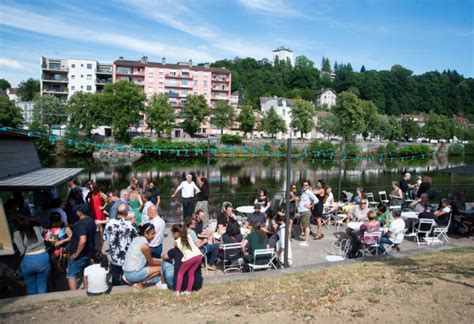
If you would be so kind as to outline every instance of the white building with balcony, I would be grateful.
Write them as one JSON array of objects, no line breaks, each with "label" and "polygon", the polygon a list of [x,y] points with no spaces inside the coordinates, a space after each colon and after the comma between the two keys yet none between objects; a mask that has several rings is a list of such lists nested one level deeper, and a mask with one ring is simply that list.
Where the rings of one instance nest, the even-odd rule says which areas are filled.
[{"label": "white building with balcony", "polygon": [[326,88],[321,90],[316,93],[315,104],[319,106],[324,107],[330,108],[336,105],[336,101],[337,95],[335,91],[330,88]]}]

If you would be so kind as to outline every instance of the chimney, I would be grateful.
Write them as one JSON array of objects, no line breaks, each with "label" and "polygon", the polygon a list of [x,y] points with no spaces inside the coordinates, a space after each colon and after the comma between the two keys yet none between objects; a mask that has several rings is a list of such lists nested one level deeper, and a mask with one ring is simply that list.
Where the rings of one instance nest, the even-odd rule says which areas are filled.
[{"label": "chimney", "polygon": [[166,58],[164,57],[162,57],[161,62],[162,64],[166,64]]},{"label": "chimney", "polygon": [[147,56],[143,56],[141,59],[141,62],[146,63],[148,63],[148,57]]},{"label": "chimney", "polygon": [[189,63],[189,67],[192,67],[192,59],[190,59],[188,63]]}]

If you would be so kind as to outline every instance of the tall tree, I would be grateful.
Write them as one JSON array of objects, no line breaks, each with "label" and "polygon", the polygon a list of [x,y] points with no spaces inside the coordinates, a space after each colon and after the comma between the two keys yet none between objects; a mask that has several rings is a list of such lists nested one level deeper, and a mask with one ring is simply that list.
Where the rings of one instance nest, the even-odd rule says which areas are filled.
[{"label": "tall tree", "polygon": [[103,108],[110,122],[115,138],[121,141],[129,141],[129,130],[130,126],[138,124],[140,118],[140,114],[144,109],[144,103],[145,97],[139,85],[133,84],[127,81],[122,80],[112,84],[107,84],[104,88],[103,95]]},{"label": "tall tree", "polygon": [[332,109],[333,113],[339,121],[334,131],[336,135],[343,137],[345,140],[354,139],[357,134],[361,133],[365,129],[364,110],[362,106],[361,101],[356,95],[350,92],[343,92],[337,96],[336,105]]},{"label": "tall tree", "polygon": [[226,102],[220,99],[217,103],[215,108],[211,109],[211,124],[221,129],[221,136],[223,133],[223,129],[227,127],[227,128],[231,126],[234,120],[234,108]]},{"label": "tall tree", "polygon": [[16,106],[17,105],[6,96],[0,96],[0,127],[11,127],[16,128],[20,127],[24,124],[24,120],[22,112],[20,108]]},{"label": "tall tree", "polygon": [[331,67],[330,62],[328,58],[323,57],[322,60],[321,66],[321,70],[324,72],[326,72],[330,73],[331,71]]},{"label": "tall tree", "polygon": [[338,136],[339,135],[337,130],[339,126],[339,120],[333,113],[329,113],[319,118],[318,117],[317,128],[322,134],[324,134],[329,137],[330,136],[334,135]]},{"label": "tall tree", "polygon": [[35,102],[33,110],[32,122],[34,122],[41,127],[46,127],[51,128],[51,126],[60,124],[66,120],[66,116],[64,106],[62,102],[56,97],[52,95],[43,95]]},{"label": "tall tree", "polygon": [[201,126],[206,120],[210,113],[210,110],[206,100],[203,95],[188,95],[185,102],[182,114],[183,121],[182,124],[182,129],[192,137],[196,134],[198,130]]},{"label": "tall tree", "polygon": [[414,119],[410,118],[403,118],[401,121],[401,127],[403,134],[403,136],[407,142],[409,138],[415,139],[419,137],[421,130],[420,126],[418,124]]},{"label": "tall tree", "polygon": [[273,136],[279,132],[286,134],[288,130],[287,127],[285,120],[277,114],[273,106],[272,106],[266,115],[262,118],[261,123],[261,129],[271,135],[272,139],[273,138],[275,137]]},{"label": "tall tree", "polygon": [[429,139],[433,139],[437,140],[446,138],[449,135],[447,130],[444,128],[445,124],[442,118],[442,117],[435,113],[430,113],[428,116],[422,129],[424,136],[428,138]]},{"label": "tall tree", "polygon": [[303,138],[303,135],[310,132],[314,127],[314,122],[315,110],[314,106],[310,103],[302,100],[300,100],[292,104],[291,109],[292,119],[290,124],[293,129],[299,131],[301,134],[301,138]]},{"label": "tall tree", "polygon": [[399,121],[392,116],[391,115],[388,119],[388,122],[390,126],[390,136],[388,139],[392,141],[396,141],[400,140],[403,136],[403,131]]},{"label": "tall tree", "polygon": [[362,73],[366,72],[366,69],[364,65],[362,65],[360,71],[360,73]]},{"label": "tall tree", "polygon": [[11,84],[5,79],[0,79],[0,89],[2,90],[6,90],[10,88],[11,88]]},{"label": "tall tree", "polygon": [[21,82],[18,87],[18,91],[17,96],[23,101],[31,101],[33,100],[39,95],[40,91],[40,84],[39,80],[36,80],[32,78],[27,79],[29,80],[23,81]]},{"label": "tall tree", "polygon": [[145,109],[146,122],[151,133],[154,129],[159,136],[166,134],[170,135],[174,127],[175,121],[175,115],[173,106],[168,102],[168,96],[163,93],[159,94],[156,94],[152,96],[148,105]]},{"label": "tall tree", "polygon": [[240,130],[244,133],[245,137],[247,133],[252,133],[255,126],[255,117],[252,106],[248,105],[244,105],[241,110],[240,114],[238,115],[237,120],[240,124]]},{"label": "tall tree", "polygon": [[66,105],[66,112],[69,116],[68,123],[70,127],[83,133],[87,136],[91,136],[91,130],[99,126],[106,124],[107,119],[104,113],[103,107],[101,104],[101,95],[99,94],[87,93],[80,91],[71,96]]}]

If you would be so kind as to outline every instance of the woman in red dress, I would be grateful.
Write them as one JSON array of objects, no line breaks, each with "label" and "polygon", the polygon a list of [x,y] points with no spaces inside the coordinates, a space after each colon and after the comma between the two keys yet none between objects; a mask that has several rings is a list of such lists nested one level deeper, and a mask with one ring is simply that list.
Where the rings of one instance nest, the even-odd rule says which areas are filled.
[{"label": "woman in red dress", "polygon": [[106,200],[107,196],[101,192],[97,184],[91,184],[91,190],[88,195],[87,199],[89,204],[89,209],[91,213],[91,216],[95,219],[100,231],[100,237],[102,237],[103,231],[103,221],[105,221],[105,215],[104,217],[102,202]]}]

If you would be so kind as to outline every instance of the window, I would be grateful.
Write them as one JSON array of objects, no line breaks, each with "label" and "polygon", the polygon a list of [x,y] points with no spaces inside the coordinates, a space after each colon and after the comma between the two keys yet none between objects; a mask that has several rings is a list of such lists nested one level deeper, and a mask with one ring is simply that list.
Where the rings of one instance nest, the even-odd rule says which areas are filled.
[{"label": "window", "polygon": [[203,81],[203,86],[206,87],[207,87],[207,81]]},{"label": "window", "polygon": [[86,89],[87,91],[91,91],[92,90],[92,86],[91,85],[87,85]]},{"label": "window", "polygon": [[159,75],[163,75],[164,73],[165,72],[161,71],[160,70]]},{"label": "window", "polygon": [[92,64],[87,64],[87,69],[92,69]]},{"label": "window", "polygon": [[148,87],[148,92],[151,93],[153,92],[153,88],[152,87]]},{"label": "window", "polygon": [[214,99],[216,96],[216,94],[214,92],[211,94]]},{"label": "window", "polygon": [[197,87],[198,85],[198,80],[194,80],[194,86]]},{"label": "window", "polygon": [[81,75],[81,78],[85,77],[83,76],[85,75]]},{"label": "window", "polygon": [[92,75],[87,75],[87,80],[92,80]]},{"label": "window", "polygon": [[83,89],[83,86],[80,86],[81,89]]},{"label": "window", "polygon": [[182,92],[182,95],[185,96],[188,94],[186,89],[185,88]]},{"label": "window", "polygon": [[75,75],[71,75],[71,79],[74,80],[75,80]]},{"label": "window", "polygon": [[196,91],[194,91],[194,95],[198,95],[198,92]]},{"label": "window", "polygon": [[162,85],[165,83],[162,81],[160,81],[159,84]]},{"label": "window", "polygon": [[84,67],[84,64],[81,64],[81,67]]},{"label": "window", "polygon": [[71,68],[75,68],[75,64],[71,64]]},{"label": "window", "polygon": [[75,86],[71,86],[71,90],[75,90]]},{"label": "window", "polygon": [[153,77],[149,77],[148,79],[148,83],[153,83],[154,80]]},{"label": "window", "polygon": [[174,76],[176,76],[176,71],[171,71],[170,70],[169,75]]},{"label": "window", "polygon": [[203,96],[206,97],[207,97],[208,93],[207,95],[207,92],[203,92]]},{"label": "window", "polygon": [[188,83],[188,81],[186,80],[182,80],[182,85],[187,85]]}]

